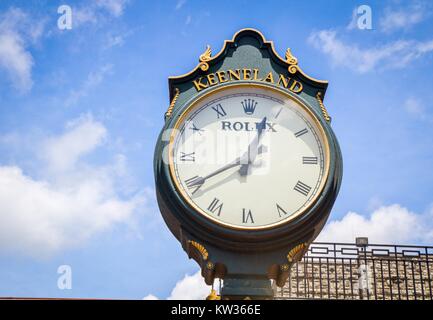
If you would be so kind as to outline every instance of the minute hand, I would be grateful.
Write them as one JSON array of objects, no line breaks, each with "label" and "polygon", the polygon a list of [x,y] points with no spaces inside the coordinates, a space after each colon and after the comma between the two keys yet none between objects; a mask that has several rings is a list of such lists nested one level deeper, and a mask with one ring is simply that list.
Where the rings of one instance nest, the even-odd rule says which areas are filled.
[{"label": "minute hand", "polygon": [[231,162],[226,165],[222,167],[203,177],[197,177],[187,183],[187,187],[190,188],[197,187],[192,193],[194,194],[204,183],[206,180],[216,175],[236,166],[240,165],[241,161],[245,156],[243,156],[237,158]]}]

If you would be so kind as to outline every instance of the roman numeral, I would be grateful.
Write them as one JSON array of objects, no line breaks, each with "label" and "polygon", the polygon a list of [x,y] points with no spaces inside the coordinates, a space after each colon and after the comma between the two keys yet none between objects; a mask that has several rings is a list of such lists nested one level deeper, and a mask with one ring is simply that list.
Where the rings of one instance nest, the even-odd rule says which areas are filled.
[{"label": "roman numeral", "polygon": [[195,160],[195,152],[190,153],[180,152],[181,153],[180,156],[180,160],[183,161],[190,161],[194,162]]},{"label": "roman numeral", "polygon": [[243,208],[242,219],[242,223],[248,223],[250,220],[250,223],[254,223],[254,220],[252,215],[251,210],[247,210],[249,211],[247,213],[245,208]]},{"label": "roman numeral", "polygon": [[295,133],[294,132],[295,137],[299,137],[309,132],[308,131],[305,127],[304,129],[301,130]]},{"label": "roman numeral", "polygon": [[303,157],[302,159],[302,163],[305,164],[318,164],[318,158],[316,157]]},{"label": "roman numeral", "polygon": [[305,196],[307,196],[311,189],[311,187],[300,181],[298,181],[295,186],[294,189]]},{"label": "roman numeral", "polygon": [[280,206],[278,205],[280,204],[276,204],[277,210],[280,218],[282,215],[282,214],[285,215],[287,215],[287,212]]},{"label": "roman numeral", "polygon": [[191,193],[194,194],[203,184],[205,182],[200,180],[204,180],[198,176],[195,176],[189,179],[185,180],[186,185],[188,189],[196,189]]},{"label": "roman numeral", "polygon": [[274,118],[277,119],[281,112],[283,108],[282,106],[276,114]]},{"label": "roman numeral", "polygon": [[218,118],[223,117],[227,114],[226,113],[222,106],[220,105],[222,104],[217,104],[211,108],[213,109],[213,110],[217,112],[217,118],[220,119]]},{"label": "roman numeral", "polygon": [[220,216],[223,205],[222,201],[220,204],[220,200],[216,198],[214,198],[210,204],[208,208],[209,211],[213,213],[216,213],[214,212],[218,211],[218,214],[216,215]]},{"label": "roman numeral", "polygon": [[192,122],[192,127],[190,127],[191,131],[192,129],[194,134],[196,132],[200,134],[198,135],[202,135],[202,132],[205,130],[197,128],[195,124],[193,123]]}]

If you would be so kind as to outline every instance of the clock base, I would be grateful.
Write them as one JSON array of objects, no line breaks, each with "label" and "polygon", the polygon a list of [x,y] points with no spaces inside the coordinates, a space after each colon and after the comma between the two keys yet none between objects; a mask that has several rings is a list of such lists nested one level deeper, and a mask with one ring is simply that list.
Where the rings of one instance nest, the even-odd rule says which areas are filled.
[{"label": "clock base", "polygon": [[249,278],[225,278],[223,286],[221,290],[221,300],[271,300],[274,296],[274,292],[271,285],[271,281],[269,279]]}]

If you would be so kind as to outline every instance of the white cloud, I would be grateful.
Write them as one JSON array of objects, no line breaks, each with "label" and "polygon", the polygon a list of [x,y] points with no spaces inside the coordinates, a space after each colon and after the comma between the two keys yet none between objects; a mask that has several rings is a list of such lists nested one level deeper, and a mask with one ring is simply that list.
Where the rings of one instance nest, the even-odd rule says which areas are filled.
[{"label": "white cloud", "polygon": [[358,12],[357,14],[358,7],[356,7],[352,10],[352,14],[351,19],[349,23],[346,28],[349,30],[352,30],[358,27],[357,22],[359,17],[358,16]]},{"label": "white cloud", "polygon": [[77,181],[67,189],[43,180],[36,180],[24,174],[20,168],[13,166],[0,166],[0,251],[13,252],[36,257],[42,257],[53,254],[65,249],[79,245],[95,234],[106,230],[116,223],[123,222],[129,218],[138,204],[137,200],[122,201],[115,196],[108,192],[103,182],[96,177]]},{"label": "white cloud", "polygon": [[31,54],[25,50],[22,40],[15,34],[8,34],[2,33],[0,36],[0,66],[6,70],[14,86],[21,91],[27,91],[31,89],[33,83],[31,75],[31,71],[33,64],[33,59]]},{"label": "white cloud", "polygon": [[[82,26],[86,24],[96,24],[102,21],[107,21],[111,17],[118,18],[123,15],[126,6],[129,0],[93,0],[95,1],[88,2],[82,6],[74,7],[72,11],[73,23],[73,27],[78,27]],[[108,16],[106,15],[108,12]]]},{"label": "white cloud", "polygon": [[185,5],[186,1],[187,0],[178,0],[175,7],[175,10],[179,10]]},{"label": "white cloud", "polygon": [[418,3],[410,7],[404,8],[386,8],[385,11],[384,16],[380,19],[379,24],[382,31],[387,32],[391,32],[402,29],[406,30],[415,25],[421,22],[427,18],[430,13],[429,12],[428,8]]},{"label": "white cloud", "polygon": [[[191,275],[186,274],[183,279],[177,282],[170,295],[166,300],[203,300],[209,295],[211,290],[211,286],[206,285],[202,276],[201,277],[201,272],[199,269],[195,274]],[[155,296],[150,294],[143,298],[145,300],[155,300],[159,299]]]},{"label": "white cloud", "polygon": [[70,106],[76,104],[81,98],[85,97],[89,94],[90,90],[97,86],[104,80],[106,76],[112,73],[113,65],[111,64],[107,64],[100,67],[95,71],[89,73],[86,79],[80,88],[71,91],[69,95],[65,100],[65,106],[69,107]]},{"label": "white cloud", "polygon": [[122,15],[124,11],[126,4],[129,1],[125,0],[97,0],[96,2],[97,6],[104,9],[109,12],[109,13],[115,17],[118,17]]},{"label": "white cloud", "polygon": [[103,49],[108,49],[112,47],[121,46],[124,44],[126,39],[132,35],[139,29],[142,27],[138,27],[140,28],[131,29],[124,33],[115,35],[111,34],[108,34]]},{"label": "white cloud", "polygon": [[44,142],[42,150],[42,156],[46,161],[50,169],[57,171],[63,171],[69,168],[73,168],[77,160],[84,155],[94,150],[103,140],[106,136],[107,130],[101,123],[93,121],[92,116],[88,114],[72,121],[67,124],[67,130],[64,134],[55,137],[49,138]]},{"label": "white cloud", "polygon": [[425,119],[426,117],[425,109],[422,103],[418,98],[410,97],[404,101],[404,109],[411,115],[419,119]]},{"label": "white cloud", "polygon": [[118,46],[122,46],[124,43],[124,38],[122,35],[118,35],[114,36],[113,35],[109,35],[107,39],[105,46],[104,44],[104,49],[107,49]]},{"label": "white cloud", "polygon": [[88,6],[84,7],[74,8],[72,12],[72,19],[73,27],[79,27],[88,23],[95,24],[98,22],[98,18],[94,7],[92,6]]},{"label": "white cloud", "polygon": [[30,90],[33,84],[32,75],[32,68],[34,64],[34,60],[28,48],[32,45],[37,43],[43,33],[45,20],[41,19],[34,19],[27,13],[17,8],[11,8],[0,15],[0,69],[3,69],[14,87],[21,92],[26,92]]},{"label": "white cloud", "polygon": [[315,241],[334,242],[344,242],[353,243],[356,237],[367,236],[370,243],[386,244],[391,243],[397,244],[408,243],[425,243],[432,240],[433,228],[431,221],[431,214],[421,215],[423,214],[417,214],[398,204],[380,207],[374,211],[368,218],[355,212],[349,212],[341,219],[328,222],[328,223]]},{"label": "white cloud", "polygon": [[169,300],[201,300],[205,299],[210,292],[211,287],[206,285],[200,271],[191,276],[187,274],[183,279],[177,282],[168,299]]},{"label": "white cloud", "polygon": [[365,73],[373,70],[377,68],[402,68],[406,66],[411,62],[433,51],[433,40],[422,42],[411,40],[399,40],[383,45],[376,47],[362,48],[355,44],[346,43],[337,37],[337,32],[332,30],[322,30],[317,32],[313,32],[307,41],[316,48],[330,57],[333,65],[346,67],[360,73]]},{"label": "white cloud", "polygon": [[189,14],[186,18],[185,23],[185,25],[189,25],[190,24],[192,20],[192,16],[190,15]]},{"label": "white cloud", "polygon": [[46,19],[40,17],[36,17],[32,16],[28,13],[19,8],[11,7],[5,12],[0,14],[1,17],[0,22],[0,29],[2,32],[18,34],[19,37],[24,40],[28,43],[33,44],[37,43],[42,35],[45,28]]},{"label": "white cloud", "polygon": [[[41,258],[46,257],[70,248],[81,246],[92,237],[117,225],[133,226],[136,212],[138,208],[144,209],[150,196],[148,189],[121,197],[116,188],[121,184],[120,175],[125,173],[125,157],[121,155],[112,163],[95,166],[88,163],[82,159],[83,155],[93,152],[102,142],[107,130],[102,124],[93,120],[91,116],[85,116],[68,124],[64,133],[56,137],[51,137],[41,142],[43,152],[46,152],[40,171],[35,174],[36,178],[26,173],[16,165],[0,165],[0,252],[15,253]],[[46,165],[49,170],[43,170]]]}]

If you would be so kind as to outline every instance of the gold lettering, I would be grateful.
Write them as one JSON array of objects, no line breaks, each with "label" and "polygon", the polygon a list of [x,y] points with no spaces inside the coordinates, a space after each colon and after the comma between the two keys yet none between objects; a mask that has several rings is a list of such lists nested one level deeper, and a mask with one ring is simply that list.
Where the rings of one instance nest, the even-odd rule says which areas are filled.
[{"label": "gold lettering", "polygon": [[235,80],[241,80],[240,69],[237,69],[234,71],[230,69],[228,71],[230,79],[230,81],[232,81],[234,80],[235,77]]},{"label": "gold lettering", "polygon": [[222,83],[229,81],[225,76],[225,71],[219,71],[217,72],[216,72],[219,82]]},{"label": "gold lettering", "polygon": [[281,86],[281,84],[286,88],[287,88],[290,80],[290,78],[286,79],[286,77],[284,75],[280,74],[279,77],[278,82],[277,84]]},{"label": "gold lettering", "polygon": [[293,80],[293,82],[289,89],[291,91],[295,93],[298,93],[302,91],[303,90],[303,86],[302,83],[299,82],[295,80]]},{"label": "gold lettering", "polygon": [[258,78],[258,74],[259,70],[257,69],[253,69],[254,75],[253,80],[260,80]]},{"label": "gold lettering", "polygon": [[205,83],[202,83],[202,79],[204,78],[200,77],[198,79],[193,81],[193,83],[197,91],[201,91],[203,89],[207,88],[209,85]]},{"label": "gold lettering", "polygon": [[209,83],[210,86],[216,85],[218,83],[215,79],[215,74],[212,73],[207,75],[207,79]]},{"label": "gold lettering", "polygon": [[[213,86],[219,83],[224,83],[229,81],[242,80],[248,80],[261,81],[271,83],[275,83],[274,76],[273,72],[270,72],[262,79],[259,78],[259,69],[252,69],[245,68],[241,69],[236,69],[234,70],[230,69],[226,71],[218,71],[215,73],[211,73],[204,77],[200,77],[193,81],[194,86],[198,92],[200,91],[209,87],[209,86]],[[295,93],[299,93],[303,90],[303,86],[301,82],[295,80],[282,74],[278,74],[278,79],[276,84],[285,88]]]},{"label": "gold lettering", "polygon": [[272,72],[269,72],[267,76],[262,80],[266,82],[274,83],[274,80]]},{"label": "gold lettering", "polygon": [[243,72],[243,80],[251,80],[251,71],[252,73],[251,69],[245,69],[244,67]]}]

